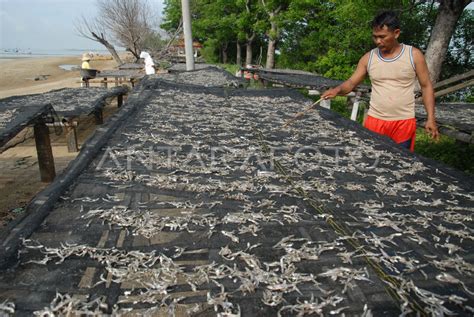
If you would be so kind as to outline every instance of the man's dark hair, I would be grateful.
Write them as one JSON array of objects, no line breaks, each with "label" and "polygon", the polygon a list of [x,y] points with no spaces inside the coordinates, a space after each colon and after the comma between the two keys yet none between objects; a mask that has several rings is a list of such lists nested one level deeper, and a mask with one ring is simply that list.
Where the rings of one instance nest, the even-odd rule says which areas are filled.
[{"label": "man's dark hair", "polygon": [[382,11],[372,20],[371,24],[372,28],[382,28],[386,25],[388,29],[392,31],[396,29],[400,29],[400,23],[399,19],[397,15],[394,11]]}]

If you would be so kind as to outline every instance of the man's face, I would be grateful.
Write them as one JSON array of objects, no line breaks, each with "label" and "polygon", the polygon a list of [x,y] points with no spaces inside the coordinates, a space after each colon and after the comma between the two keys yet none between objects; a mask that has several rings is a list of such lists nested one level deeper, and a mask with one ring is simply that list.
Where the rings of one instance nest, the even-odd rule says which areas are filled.
[{"label": "man's face", "polygon": [[380,28],[380,27],[373,28],[372,36],[374,42],[381,51],[385,51],[389,50],[398,44],[397,40],[400,34],[400,29],[390,30],[385,24],[384,26]]}]

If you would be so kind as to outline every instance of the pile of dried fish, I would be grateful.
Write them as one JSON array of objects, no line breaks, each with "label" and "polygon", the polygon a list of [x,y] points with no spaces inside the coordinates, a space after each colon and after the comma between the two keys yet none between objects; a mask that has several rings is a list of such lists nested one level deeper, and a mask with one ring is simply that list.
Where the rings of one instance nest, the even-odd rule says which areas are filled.
[{"label": "pile of dried fish", "polygon": [[67,294],[63,294],[57,293],[56,296],[49,306],[39,311],[34,312],[34,315],[43,317],[52,316],[77,316],[81,315],[94,316],[102,316],[107,313],[108,305],[104,302],[102,298],[98,298],[94,300],[88,301],[76,296],[71,296]]},{"label": "pile of dried fish", "polygon": [[[88,114],[95,110],[94,109],[103,107],[107,98],[115,97],[127,93],[127,88],[123,87],[117,87],[109,89],[96,87],[90,87],[89,89],[73,88],[67,88],[55,90],[45,93],[10,97],[8,98],[0,99],[0,107],[13,107],[20,108],[26,106],[37,104],[51,104],[53,108],[58,114],[66,116]],[[0,122],[2,121],[0,116]]]},{"label": "pile of dried fish", "polygon": [[202,68],[189,72],[175,72],[163,74],[158,74],[157,77],[165,80],[183,84],[189,84],[198,85],[206,87],[237,87],[242,86],[243,82],[226,71],[222,69],[215,66],[210,66]]}]

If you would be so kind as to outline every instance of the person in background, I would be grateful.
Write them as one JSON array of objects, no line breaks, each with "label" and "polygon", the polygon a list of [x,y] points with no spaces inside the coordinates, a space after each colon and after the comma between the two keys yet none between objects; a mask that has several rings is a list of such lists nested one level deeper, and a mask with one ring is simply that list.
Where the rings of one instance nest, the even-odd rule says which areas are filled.
[{"label": "person in background", "polygon": [[90,69],[90,65],[89,62],[91,59],[90,55],[88,54],[83,54],[82,58],[82,62],[81,67],[83,69]]},{"label": "person in background", "polygon": [[416,129],[415,108],[415,80],[418,79],[422,92],[423,101],[427,114],[427,121],[425,125],[425,129],[433,139],[438,139],[439,135],[435,119],[435,97],[426,62],[422,53],[419,49],[397,42],[400,34],[400,23],[396,14],[392,11],[384,11],[375,17],[372,22],[372,38],[377,47],[366,53],[359,61],[357,68],[350,78],[340,85],[323,93],[321,97],[325,99],[333,98],[338,95],[344,95],[350,92],[369,75],[372,87],[369,111],[364,126],[368,129],[379,134],[388,136],[399,145],[414,151]]},{"label": "person in background", "polygon": [[[82,60],[81,69],[90,69],[90,65],[89,62],[91,59],[90,55],[88,54],[83,54],[82,56]],[[82,80],[81,85],[81,87],[89,87],[89,83],[88,80],[91,79],[83,76],[81,79]]]},{"label": "person in background", "polygon": [[140,58],[144,58],[145,70],[146,75],[150,75],[155,74],[155,65],[152,58],[151,58],[150,54],[144,51],[143,50],[140,54]]}]

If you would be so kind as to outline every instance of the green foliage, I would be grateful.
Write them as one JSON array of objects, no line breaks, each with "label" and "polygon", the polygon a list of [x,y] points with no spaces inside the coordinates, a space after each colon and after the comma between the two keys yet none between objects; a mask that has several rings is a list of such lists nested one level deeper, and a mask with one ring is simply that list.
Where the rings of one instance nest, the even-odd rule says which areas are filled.
[{"label": "green foliage", "polygon": [[182,12],[181,11],[181,0],[164,0],[163,23],[159,26],[164,30],[170,32],[176,30],[180,24]]},{"label": "green foliage", "polygon": [[474,144],[457,143],[455,139],[442,135],[438,142],[433,141],[427,133],[422,129],[418,129],[415,146],[415,152],[422,155],[444,163],[450,166],[471,174],[474,174],[474,160],[472,159],[474,156]]},{"label": "green foliage", "polygon": [[203,47],[201,50],[201,54],[204,59],[209,63],[218,63],[219,61],[219,57],[218,53],[219,49],[219,41],[215,39],[210,39],[205,42],[204,41]]},{"label": "green foliage", "polygon": [[235,76],[235,75],[239,69],[240,71],[240,66],[235,64],[218,64],[216,65],[224,69],[232,75]]},{"label": "green foliage", "polygon": [[331,108],[332,110],[337,112],[343,116],[347,118],[350,118],[351,112],[349,108],[347,106],[347,98],[345,97],[337,97],[331,100]]},{"label": "green foliage", "polygon": [[[191,0],[193,34],[195,39],[205,44],[205,55],[208,62],[220,60],[223,51],[226,51],[232,62],[236,60],[235,47],[237,40],[241,45],[245,56],[245,43],[252,34],[257,34],[252,44],[255,53],[263,46],[264,55],[269,37],[277,39],[276,67],[306,70],[336,79],[347,79],[355,68],[359,59],[374,46],[371,37],[370,22],[379,11],[389,9],[399,12],[402,26],[400,41],[425,49],[429,40],[429,36],[435,21],[439,4],[435,1],[391,0],[349,0],[345,1],[335,0],[265,0],[266,7],[261,0]],[[465,10],[460,19],[447,54],[442,79],[473,68],[474,15],[472,10]],[[161,27],[169,31],[178,28],[181,15],[180,0],[165,0],[164,21]],[[467,101],[473,91],[468,91],[463,94],[453,96]],[[270,19],[278,25],[278,31],[270,31]],[[277,15],[270,17],[269,12],[281,6]]]}]

